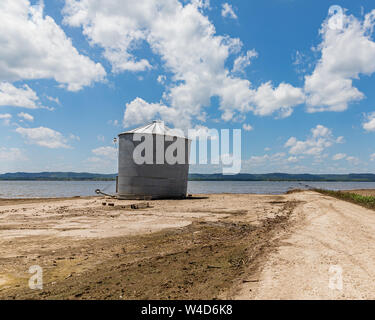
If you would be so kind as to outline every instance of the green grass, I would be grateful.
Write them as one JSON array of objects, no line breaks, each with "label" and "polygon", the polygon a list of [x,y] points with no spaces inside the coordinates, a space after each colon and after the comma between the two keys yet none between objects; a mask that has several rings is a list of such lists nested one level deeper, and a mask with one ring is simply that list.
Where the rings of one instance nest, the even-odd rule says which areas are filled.
[{"label": "green grass", "polygon": [[327,195],[346,201],[360,205],[367,208],[375,210],[375,197],[373,196],[365,196],[354,193],[344,192],[340,191],[336,191],[321,189],[314,189],[314,191]]}]

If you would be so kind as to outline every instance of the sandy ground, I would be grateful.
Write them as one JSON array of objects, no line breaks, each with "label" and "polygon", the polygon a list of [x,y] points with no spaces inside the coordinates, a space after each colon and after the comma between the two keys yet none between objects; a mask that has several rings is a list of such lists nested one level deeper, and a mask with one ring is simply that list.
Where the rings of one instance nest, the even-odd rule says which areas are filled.
[{"label": "sandy ground", "polygon": [[[195,221],[216,221],[238,215],[245,215],[241,221],[255,221],[261,214],[261,218],[272,217],[279,207],[272,202],[272,198],[278,200],[278,196],[222,195],[198,196],[192,199],[182,200],[168,200],[147,202],[143,201],[121,201],[102,198],[67,199],[29,200],[0,200],[0,241],[31,237],[33,236],[58,239],[64,237],[68,237],[72,240],[92,238],[102,238],[135,235],[159,231],[168,228],[178,228],[186,226]],[[151,208],[135,210],[120,207],[132,204],[143,204],[148,202]],[[114,207],[102,204],[113,203]]]},{"label": "sandy ground", "polygon": [[294,193],[294,198],[303,202],[293,213],[293,218],[298,220],[290,234],[281,238],[278,250],[269,256],[258,277],[259,282],[243,284],[235,298],[242,299],[375,299],[375,252],[374,248],[375,234],[375,212],[356,205],[312,192]]},{"label": "sandy ground", "polygon": [[[375,252],[373,245],[375,234],[375,212],[364,208],[310,191],[278,196],[218,194],[187,200],[150,201],[150,208],[131,210],[128,205],[145,201],[115,201],[99,197],[63,199],[0,200],[0,299],[227,299],[375,299]],[[28,285],[30,275],[28,271],[33,264],[43,267],[43,290],[31,290]],[[336,274],[342,269],[342,291]],[[328,287],[334,276],[334,289]],[[111,207],[102,203],[114,203]]]},{"label": "sandy ground", "polygon": [[[230,288],[244,272],[248,264],[255,265],[260,251],[270,250],[271,233],[283,225],[279,220],[291,213],[289,201],[283,196],[221,194],[198,197],[186,200],[150,201],[150,208],[134,210],[126,207],[132,204],[145,203],[141,201],[115,201],[103,198],[68,199],[0,200],[0,299],[93,299],[165,299],[190,298],[213,299]],[[33,264],[43,267],[44,288],[41,292],[30,290],[28,286],[29,275],[28,270]],[[112,203],[114,207],[102,204]]]}]

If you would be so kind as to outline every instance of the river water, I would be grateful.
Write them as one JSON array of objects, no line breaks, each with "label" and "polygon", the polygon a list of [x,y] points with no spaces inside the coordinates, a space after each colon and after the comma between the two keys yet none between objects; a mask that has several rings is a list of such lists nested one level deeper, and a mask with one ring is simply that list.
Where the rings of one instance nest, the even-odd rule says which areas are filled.
[{"label": "river water", "polygon": [[[335,190],[370,189],[375,189],[375,182],[297,182],[241,181],[189,181],[188,188],[188,193],[195,194],[226,193],[244,193],[267,194],[281,194],[291,189],[300,188],[300,189],[311,187]],[[0,198],[33,198],[56,197],[89,196],[95,195],[95,189],[100,189],[104,192],[111,194],[115,193],[115,181],[0,181]]]}]

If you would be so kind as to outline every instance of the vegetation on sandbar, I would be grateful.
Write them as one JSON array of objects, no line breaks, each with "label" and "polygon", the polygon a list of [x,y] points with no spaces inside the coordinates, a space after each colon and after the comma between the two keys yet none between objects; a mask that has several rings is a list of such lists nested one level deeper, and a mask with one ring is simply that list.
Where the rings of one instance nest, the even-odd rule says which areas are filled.
[{"label": "vegetation on sandbar", "polygon": [[350,192],[336,191],[321,189],[314,189],[314,191],[327,195],[346,201],[354,203],[362,206],[367,208],[375,210],[375,196],[366,196]]}]

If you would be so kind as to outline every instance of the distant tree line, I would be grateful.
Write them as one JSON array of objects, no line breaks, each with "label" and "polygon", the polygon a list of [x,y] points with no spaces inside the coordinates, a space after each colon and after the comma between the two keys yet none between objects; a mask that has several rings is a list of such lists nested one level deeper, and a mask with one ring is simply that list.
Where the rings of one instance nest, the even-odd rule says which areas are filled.
[{"label": "distant tree line", "polygon": [[[189,181],[311,181],[344,182],[375,182],[375,174],[365,173],[367,174],[298,174],[276,173],[270,173],[266,174],[238,174],[234,175],[212,174],[189,174]],[[48,172],[32,173],[18,172],[16,173],[12,173],[0,174],[0,180],[14,181],[18,180],[53,181],[115,181],[117,174],[104,174],[86,173],[64,172]]]}]

